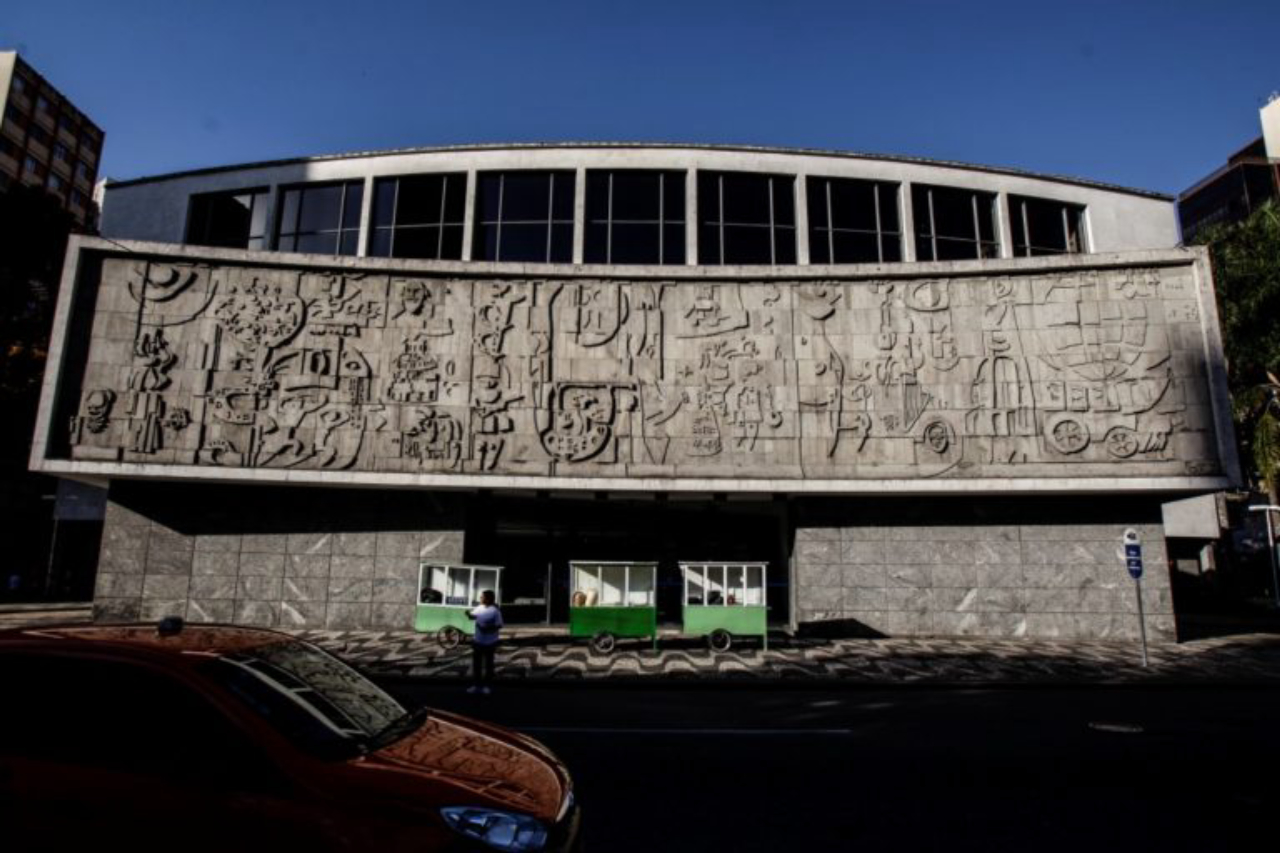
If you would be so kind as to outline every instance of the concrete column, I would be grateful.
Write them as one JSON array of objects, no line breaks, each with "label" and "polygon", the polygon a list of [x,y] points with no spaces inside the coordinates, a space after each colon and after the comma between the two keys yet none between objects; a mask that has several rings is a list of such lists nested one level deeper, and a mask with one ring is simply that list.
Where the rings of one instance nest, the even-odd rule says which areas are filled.
[{"label": "concrete column", "polygon": [[374,183],[373,176],[365,177],[361,207],[360,226],[358,237],[357,256],[363,257],[367,256],[369,236],[372,228],[372,214]]},{"label": "concrete column", "polygon": [[697,170],[690,168],[686,174],[686,189],[685,208],[686,230],[686,265],[696,265],[699,261],[698,250],[697,207],[696,203],[697,187]]},{"label": "concrete column", "polygon": [[913,262],[917,260],[915,241],[914,213],[910,185],[902,182],[898,187],[899,220],[901,236],[901,258],[903,262]]},{"label": "concrete column", "polygon": [[584,262],[586,169],[581,167],[575,171],[573,241],[572,264],[579,265]]},{"label": "concrete column", "polygon": [[999,257],[1003,259],[1014,258],[1012,230],[1009,214],[1008,200],[1006,193],[999,193],[996,198],[996,208],[995,213],[998,239],[1000,244],[999,249]]},{"label": "concrete column", "polygon": [[796,208],[795,212],[797,264],[802,265],[810,265],[809,228],[807,206],[807,175],[802,173],[797,175],[795,179],[795,190],[794,195]]},{"label": "concrete column", "polygon": [[473,248],[477,207],[476,202],[478,175],[475,169],[466,171],[466,189],[464,215],[464,226],[462,253],[462,261],[473,261]]}]

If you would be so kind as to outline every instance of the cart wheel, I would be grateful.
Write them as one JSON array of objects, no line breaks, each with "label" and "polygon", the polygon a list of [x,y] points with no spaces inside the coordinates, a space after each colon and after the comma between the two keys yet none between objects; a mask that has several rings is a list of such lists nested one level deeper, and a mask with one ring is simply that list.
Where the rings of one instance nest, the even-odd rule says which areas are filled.
[{"label": "cart wheel", "polygon": [[607,632],[599,632],[593,636],[590,642],[590,646],[593,651],[599,654],[611,654],[615,649],[617,640],[614,634]]},{"label": "cart wheel", "polygon": [[717,629],[709,634],[707,638],[708,645],[711,650],[715,652],[726,652],[732,647],[732,636],[728,631],[721,629]]},{"label": "cart wheel", "polygon": [[450,625],[439,630],[437,634],[437,640],[442,648],[449,650],[456,648],[460,643],[462,639],[462,632]]}]

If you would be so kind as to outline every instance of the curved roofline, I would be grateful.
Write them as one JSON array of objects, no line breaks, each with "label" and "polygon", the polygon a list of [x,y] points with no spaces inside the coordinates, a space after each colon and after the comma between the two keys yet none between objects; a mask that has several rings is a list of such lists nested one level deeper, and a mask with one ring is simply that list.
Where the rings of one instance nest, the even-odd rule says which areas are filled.
[{"label": "curved roofline", "polygon": [[415,154],[532,149],[627,149],[638,148],[762,153],[854,159],[944,167],[979,172],[1037,179],[1173,202],[1177,197],[1162,193],[1066,176],[1040,173],[1008,167],[999,167],[900,155],[890,155],[820,149],[736,144],[709,144],[630,142],[555,142],[551,143],[483,143],[364,151],[271,160],[187,170],[120,181],[107,180],[106,188],[113,189],[186,177],[318,162]]}]

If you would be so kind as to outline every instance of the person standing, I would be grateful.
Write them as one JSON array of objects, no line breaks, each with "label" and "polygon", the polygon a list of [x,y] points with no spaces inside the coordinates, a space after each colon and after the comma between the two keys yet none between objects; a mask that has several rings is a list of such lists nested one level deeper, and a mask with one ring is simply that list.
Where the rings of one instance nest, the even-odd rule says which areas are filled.
[{"label": "person standing", "polygon": [[501,612],[497,606],[494,591],[486,590],[481,593],[480,605],[467,612],[467,617],[475,622],[472,646],[473,684],[468,689],[469,693],[489,694],[491,690],[490,685],[494,677],[495,655],[503,622]]}]

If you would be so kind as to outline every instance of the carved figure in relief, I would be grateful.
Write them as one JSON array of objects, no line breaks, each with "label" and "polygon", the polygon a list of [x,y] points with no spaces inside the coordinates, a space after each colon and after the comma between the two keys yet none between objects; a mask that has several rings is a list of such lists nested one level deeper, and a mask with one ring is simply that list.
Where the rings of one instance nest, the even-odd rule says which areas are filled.
[{"label": "carved figure in relief", "polygon": [[390,284],[392,295],[391,321],[399,325],[411,323],[425,335],[436,337],[446,336],[454,333],[453,319],[447,315],[447,301],[453,291],[447,282],[423,279],[392,278]]},{"label": "carved figure in relief", "polygon": [[377,278],[370,280],[359,274],[334,273],[330,274],[307,274],[302,277],[300,291],[302,298],[306,300],[310,335],[334,334],[350,337],[358,335],[361,328],[381,328],[385,315],[385,279]]},{"label": "carved figure in relief", "polygon": [[452,471],[461,470],[463,455],[463,427],[456,419],[446,412],[432,408],[415,410],[413,425],[401,434],[399,441],[402,457],[414,460],[424,466],[439,466]]},{"label": "carved figure in relief", "polygon": [[178,359],[172,352],[162,330],[158,328],[152,333],[145,333],[134,342],[134,357],[142,363],[130,376],[129,385],[131,390],[143,392],[164,390],[172,383],[168,375]]},{"label": "carved figure in relief", "polygon": [[872,432],[873,423],[867,407],[872,395],[867,383],[851,381],[843,358],[826,338],[824,329],[823,337],[814,339],[823,341],[826,360],[818,362],[815,369],[818,378],[828,383],[817,398],[799,401],[802,406],[823,410],[827,413],[829,435],[827,454],[829,458],[835,458],[843,436],[848,435],[856,441],[855,452],[862,452]]},{"label": "carved figure in relief", "polygon": [[987,462],[1005,464],[1026,461],[1033,449],[1029,437],[1037,435],[1036,405],[1018,319],[1019,295],[1012,282],[998,279],[987,283],[987,304],[983,316],[983,340],[985,355],[979,362],[971,388],[971,407],[966,415],[966,433],[986,439]]},{"label": "carved figure in relief", "polygon": [[439,402],[441,383],[446,375],[452,376],[456,370],[455,362],[451,359],[443,360],[431,351],[431,337],[425,332],[416,334],[404,342],[403,351],[392,361],[392,375],[387,391],[387,397],[395,402],[434,403]]},{"label": "carved figure in relief", "polygon": [[204,313],[217,293],[219,284],[217,278],[208,267],[202,265],[137,262],[133,266],[127,285],[130,296],[139,304],[141,322],[147,326],[160,327],[181,325],[189,322]]},{"label": "carved figure in relief", "polygon": [[625,404],[618,399],[625,390],[628,402],[635,400],[635,388],[627,385],[565,383],[553,391],[549,426],[540,433],[542,446],[551,457],[564,462],[583,462],[597,457],[610,446],[614,439],[615,422],[620,408]]},{"label": "carved figure in relief", "polygon": [[682,315],[684,326],[679,336],[685,338],[714,336],[750,328],[750,315],[743,305],[739,284],[698,284],[689,307]]},{"label": "carved figure in relief", "polygon": [[95,389],[85,393],[82,404],[82,414],[72,418],[70,424],[71,444],[75,445],[85,443],[85,432],[95,435],[100,435],[106,431],[110,423],[112,410],[117,398],[115,392],[109,389]]},{"label": "carved figure in relief", "polygon": [[576,284],[572,286],[574,313],[571,331],[577,344],[590,348],[603,346],[615,339],[629,318],[630,304],[626,293],[621,285],[598,282]]},{"label": "carved figure in relief", "polygon": [[275,349],[289,342],[302,328],[306,316],[303,301],[295,295],[287,292],[281,284],[253,276],[248,282],[238,282],[229,287],[230,293],[217,302],[213,315],[222,327],[251,353],[256,353],[260,348]]}]

